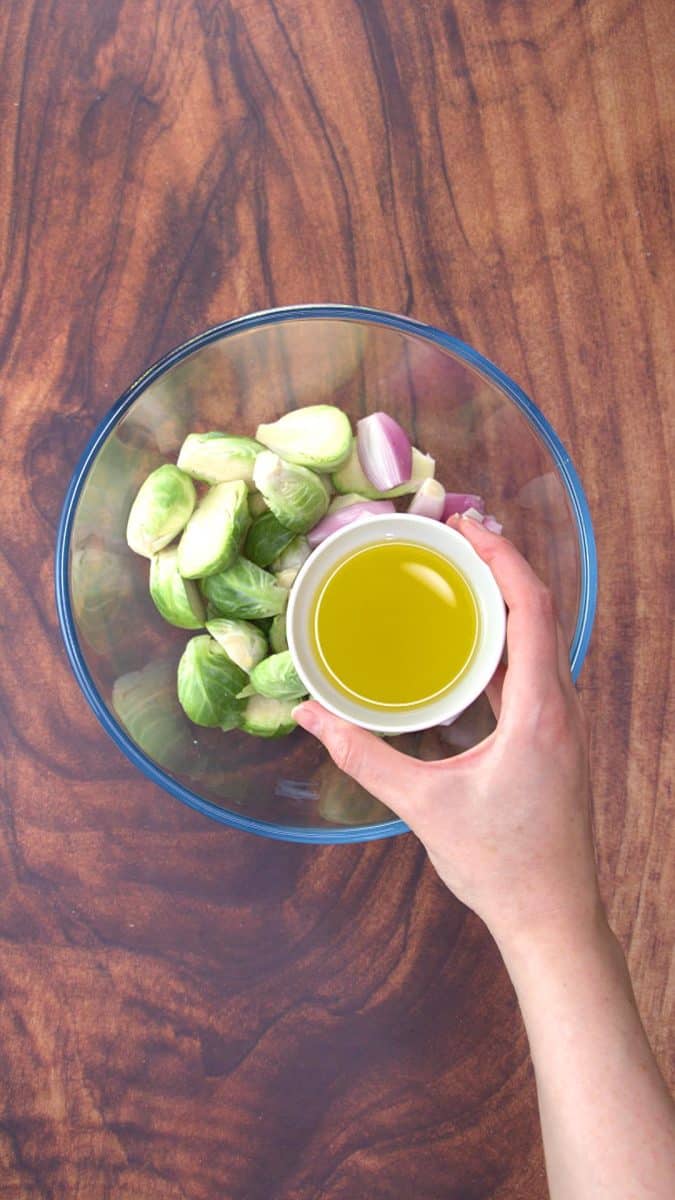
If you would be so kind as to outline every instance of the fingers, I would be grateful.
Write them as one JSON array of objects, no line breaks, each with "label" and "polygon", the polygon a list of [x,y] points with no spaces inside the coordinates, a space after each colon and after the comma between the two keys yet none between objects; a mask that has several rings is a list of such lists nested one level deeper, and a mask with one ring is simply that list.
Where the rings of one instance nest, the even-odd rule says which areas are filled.
[{"label": "fingers", "polygon": [[353,778],[374,796],[393,809],[406,822],[424,785],[425,764],[401,754],[375,735],[332,714],[315,701],[306,701],[296,707],[292,713],[297,723],[320,740],[328,751],[338,768]]},{"label": "fingers", "polygon": [[507,627],[509,694],[531,694],[533,687],[540,691],[543,682],[552,680],[559,681],[558,635],[552,595],[523,557],[507,539],[489,532],[471,518],[450,518],[449,524],[466,538],[491,570],[499,586],[509,611]]}]

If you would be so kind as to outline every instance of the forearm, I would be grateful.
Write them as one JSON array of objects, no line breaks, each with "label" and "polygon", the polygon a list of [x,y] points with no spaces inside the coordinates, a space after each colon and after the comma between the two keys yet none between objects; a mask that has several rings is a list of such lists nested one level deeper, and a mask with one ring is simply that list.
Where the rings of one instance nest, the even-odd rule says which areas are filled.
[{"label": "forearm", "polygon": [[650,1050],[633,997],[630,981],[620,948],[603,919],[598,917],[592,926],[508,939],[500,944],[519,999],[529,1039],[536,1077],[551,1200],[671,1200],[675,1183],[675,1119],[673,1106]]}]

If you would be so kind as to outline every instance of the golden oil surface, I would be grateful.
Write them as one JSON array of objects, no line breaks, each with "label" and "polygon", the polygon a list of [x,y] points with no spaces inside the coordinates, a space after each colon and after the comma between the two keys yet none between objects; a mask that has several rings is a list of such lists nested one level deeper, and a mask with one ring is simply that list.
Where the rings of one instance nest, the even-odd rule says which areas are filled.
[{"label": "golden oil surface", "polygon": [[477,604],[471,588],[458,569],[436,552],[413,543],[398,541],[369,546],[344,558],[332,568],[319,590],[312,610],[311,631],[315,653],[330,681],[346,696],[379,708],[417,707],[446,692],[460,677],[471,660],[478,638],[479,620]]}]

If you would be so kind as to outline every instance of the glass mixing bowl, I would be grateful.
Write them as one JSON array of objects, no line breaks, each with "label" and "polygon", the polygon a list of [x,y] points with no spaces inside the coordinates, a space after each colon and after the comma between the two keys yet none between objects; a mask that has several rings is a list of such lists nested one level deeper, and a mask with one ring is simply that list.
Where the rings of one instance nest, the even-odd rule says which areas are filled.
[{"label": "glass mixing bowl", "polygon": [[[415,444],[436,458],[436,475],[450,491],[480,493],[511,538],[553,590],[569,649],[573,676],[578,676],[590,638],[597,592],[595,544],[587,503],[573,465],[552,428],[524,392],[483,356],[448,334],[404,317],[351,306],[317,305],[267,311],[227,322],[203,333],[168,354],[129,388],[99,425],[76,468],[64,502],[56,547],[56,591],[59,620],[72,668],[89,704],[116,744],[148,778],[185,803],[219,822],[270,837],[318,843],[358,841],[401,833],[407,828],[386,808],[335,768],[320,745],[301,730],[275,741],[192,726],[177,703],[175,668],[189,633],[166,625],[155,610],[148,592],[148,562],[127,549],[124,532],[131,501],[145,476],[164,461],[173,461],[187,432],[216,429],[253,435],[259,422],[271,421],[290,408],[319,402],[337,404],[355,421],[369,412],[385,408],[409,431]],[[494,724],[484,696],[453,725],[393,739],[399,749],[432,760],[461,752],[486,736]]]}]

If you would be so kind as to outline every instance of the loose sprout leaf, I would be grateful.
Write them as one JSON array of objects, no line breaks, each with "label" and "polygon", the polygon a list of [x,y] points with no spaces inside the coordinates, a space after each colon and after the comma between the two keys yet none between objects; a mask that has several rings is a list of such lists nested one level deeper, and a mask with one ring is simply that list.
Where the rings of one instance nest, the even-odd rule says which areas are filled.
[{"label": "loose sprout leaf", "polygon": [[339,408],[328,405],[313,405],[289,412],[273,423],[259,425],[256,435],[257,440],[288,462],[324,472],[332,472],[348,457],[351,444],[351,430],[348,418]]},{"label": "loose sprout leaf", "polygon": [[203,580],[201,584],[202,591],[211,607],[219,616],[254,619],[272,617],[285,611],[289,592],[278,585],[273,575],[241,556],[232,566]]},{"label": "loose sprout leaf", "polygon": [[205,608],[203,600],[196,583],[192,580],[183,578],[178,569],[176,546],[168,546],[152,557],[150,566],[149,587],[151,597],[158,611],[167,622],[180,628],[191,629],[203,628],[205,622]]},{"label": "loose sprout leaf", "polygon": [[250,521],[246,485],[242,480],[218,484],[212,487],[201,500],[188,522],[178,546],[178,568],[185,578],[202,578],[229,567],[238,556],[242,541]]},{"label": "loose sprout leaf", "polygon": [[126,534],[129,547],[138,554],[149,558],[170,543],[186,526],[196,503],[196,493],[194,485],[189,476],[171,464],[164,464],[151,473],[141,486],[134,500],[129,514]]},{"label": "loose sprout leaf", "polygon": [[220,432],[210,432],[201,434],[189,434],[183,443],[178,458],[178,467],[195,479],[212,485],[230,481],[243,480],[249,487],[252,482],[253,466],[257,455],[263,447],[252,438],[228,435]]}]

